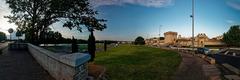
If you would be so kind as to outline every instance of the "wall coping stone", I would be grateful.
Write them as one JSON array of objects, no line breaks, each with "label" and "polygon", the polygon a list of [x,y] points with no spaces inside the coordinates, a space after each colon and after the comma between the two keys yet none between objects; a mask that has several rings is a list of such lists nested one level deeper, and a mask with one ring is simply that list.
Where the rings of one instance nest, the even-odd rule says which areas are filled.
[{"label": "wall coping stone", "polygon": [[89,59],[90,61],[90,55],[89,54],[79,53],[72,53],[74,54],[69,54],[60,56],[60,61],[68,65],[73,66],[78,66],[88,61]]}]

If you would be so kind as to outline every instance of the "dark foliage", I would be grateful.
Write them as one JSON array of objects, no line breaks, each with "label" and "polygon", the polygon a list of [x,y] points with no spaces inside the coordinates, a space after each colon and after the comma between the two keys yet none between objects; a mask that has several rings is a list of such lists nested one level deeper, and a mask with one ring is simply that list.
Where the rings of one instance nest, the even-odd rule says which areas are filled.
[{"label": "dark foliage", "polygon": [[11,10],[12,15],[6,16],[4,18],[8,18],[10,23],[15,23],[18,27],[18,29],[22,31],[25,35],[25,39],[31,43],[37,45],[44,40],[43,36],[47,34],[47,31],[50,25],[52,25],[52,24],[60,21],[64,23],[63,27],[67,27],[72,30],[75,26],[81,33],[83,27],[86,27],[87,29],[102,30],[106,28],[106,24],[102,23],[106,21],[107,20],[102,19],[98,19],[95,17],[98,13],[90,7],[89,2],[88,0],[6,0],[6,2]]},{"label": "dark foliage", "polygon": [[140,36],[136,38],[134,44],[137,45],[144,45],[145,43],[144,38]]},{"label": "dark foliage", "polygon": [[160,37],[160,40],[164,40],[165,38],[164,37]]},{"label": "dark foliage", "polygon": [[4,40],[6,40],[6,34],[2,32],[0,32],[0,42]]},{"label": "dark foliage", "polygon": [[[62,34],[58,32],[51,31],[45,32],[44,35],[39,36],[41,37],[40,40],[41,42],[39,43],[44,44],[58,44],[62,42],[63,40]],[[69,42],[72,42],[70,38]]]},{"label": "dark foliage", "polygon": [[19,41],[19,37],[23,36],[22,35],[22,32],[18,30],[17,29],[16,36],[16,38],[17,36]]},{"label": "dark foliage", "polygon": [[231,26],[231,28],[227,31],[229,32],[224,33],[223,36],[223,41],[229,45],[230,46],[238,46],[239,48],[240,44],[240,25],[233,25],[235,26]]}]

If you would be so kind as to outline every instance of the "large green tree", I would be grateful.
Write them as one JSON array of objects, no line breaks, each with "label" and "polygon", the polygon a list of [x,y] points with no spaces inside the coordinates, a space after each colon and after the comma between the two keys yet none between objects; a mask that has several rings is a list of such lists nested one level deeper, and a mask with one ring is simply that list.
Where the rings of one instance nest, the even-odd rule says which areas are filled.
[{"label": "large green tree", "polygon": [[69,27],[67,28],[72,29],[75,27],[81,32],[83,28],[83,27],[87,27],[88,30],[102,30],[107,27],[106,26],[103,22],[107,21],[103,19],[98,19],[95,17],[98,13],[90,7],[88,0],[6,0],[7,5],[8,4],[12,11],[11,10],[12,15],[6,16],[5,17],[5,18],[9,18],[9,22],[14,23],[18,26],[18,29],[25,33],[26,37],[26,40],[30,41],[31,43],[35,43],[35,44],[39,43],[40,38],[44,38],[44,36],[46,33],[49,26],[56,22],[60,21],[63,23],[63,27]]},{"label": "large green tree", "polygon": [[145,43],[145,41],[143,37],[140,36],[136,38],[134,44],[137,45],[144,45]]},{"label": "large green tree", "polygon": [[4,32],[0,32],[0,42],[4,40],[6,40],[6,34]]},{"label": "large green tree", "polygon": [[22,32],[18,30],[17,30],[16,34],[15,34],[17,38],[18,36],[18,41],[20,36],[21,37],[22,36]]},{"label": "large green tree", "polygon": [[223,36],[223,41],[229,45],[230,46],[240,46],[240,25],[233,25],[235,26],[231,26],[231,28],[227,31],[229,32],[224,33]]}]

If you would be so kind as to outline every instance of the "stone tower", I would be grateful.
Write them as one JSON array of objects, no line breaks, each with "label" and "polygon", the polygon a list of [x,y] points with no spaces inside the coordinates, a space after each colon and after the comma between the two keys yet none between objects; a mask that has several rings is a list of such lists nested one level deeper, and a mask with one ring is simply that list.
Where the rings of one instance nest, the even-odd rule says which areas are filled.
[{"label": "stone tower", "polygon": [[165,44],[172,45],[176,43],[177,37],[177,32],[167,31],[169,32],[165,32],[164,35],[165,38],[164,41]]}]

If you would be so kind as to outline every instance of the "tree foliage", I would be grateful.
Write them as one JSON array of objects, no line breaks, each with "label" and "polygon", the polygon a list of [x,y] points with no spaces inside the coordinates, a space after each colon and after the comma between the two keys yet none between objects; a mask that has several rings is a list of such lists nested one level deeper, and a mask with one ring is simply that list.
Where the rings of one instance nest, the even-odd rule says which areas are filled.
[{"label": "tree foliage", "polygon": [[92,30],[89,36],[88,43],[88,51],[91,56],[91,57],[90,61],[94,61],[96,48],[96,46],[95,42],[96,44],[95,39],[93,32]]},{"label": "tree foliage", "polygon": [[223,34],[223,41],[229,45],[232,46],[240,46],[240,25],[233,25],[235,26],[230,26],[232,27],[228,30],[229,31]]},{"label": "tree foliage", "polygon": [[56,44],[60,44],[58,43],[62,42],[63,38],[61,33],[52,31],[49,31],[45,33],[44,38],[41,39],[44,39],[40,41],[43,41],[40,43],[45,43]]},{"label": "tree foliage", "polygon": [[22,32],[18,30],[17,29],[16,36],[17,37],[21,37],[22,36]]},{"label": "tree foliage", "polygon": [[6,40],[6,34],[4,32],[0,32],[0,42],[4,40]]},{"label": "tree foliage", "polygon": [[144,45],[145,43],[144,38],[140,36],[136,38],[134,44],[137,45]]},{"label": "tree foliage", "polygon": [[30,41],[32,43],[39,43],[39,40],[44,40],[40,38],[44,38],[43,35],[46,35],[48,29],[51,24],[61,21],[63,23],[63,27],[69,27],[67,28],[72,29],[75,27],[81,32],[84,26],[85,27],[89,30],[91,29],[96,30],[103,30],[107,26],[103,23],[107,20],[102,19],[98,19],[95,17],[98,13],[90,7],[88,0],[6,0],[7,5],[8,4],[12,11],[11,10],[12,15],[6,16],[4,18],[8,18],[10,23],[15,23],[18,27],[18,29],[25,33],[26,37],[26,40]]}]

